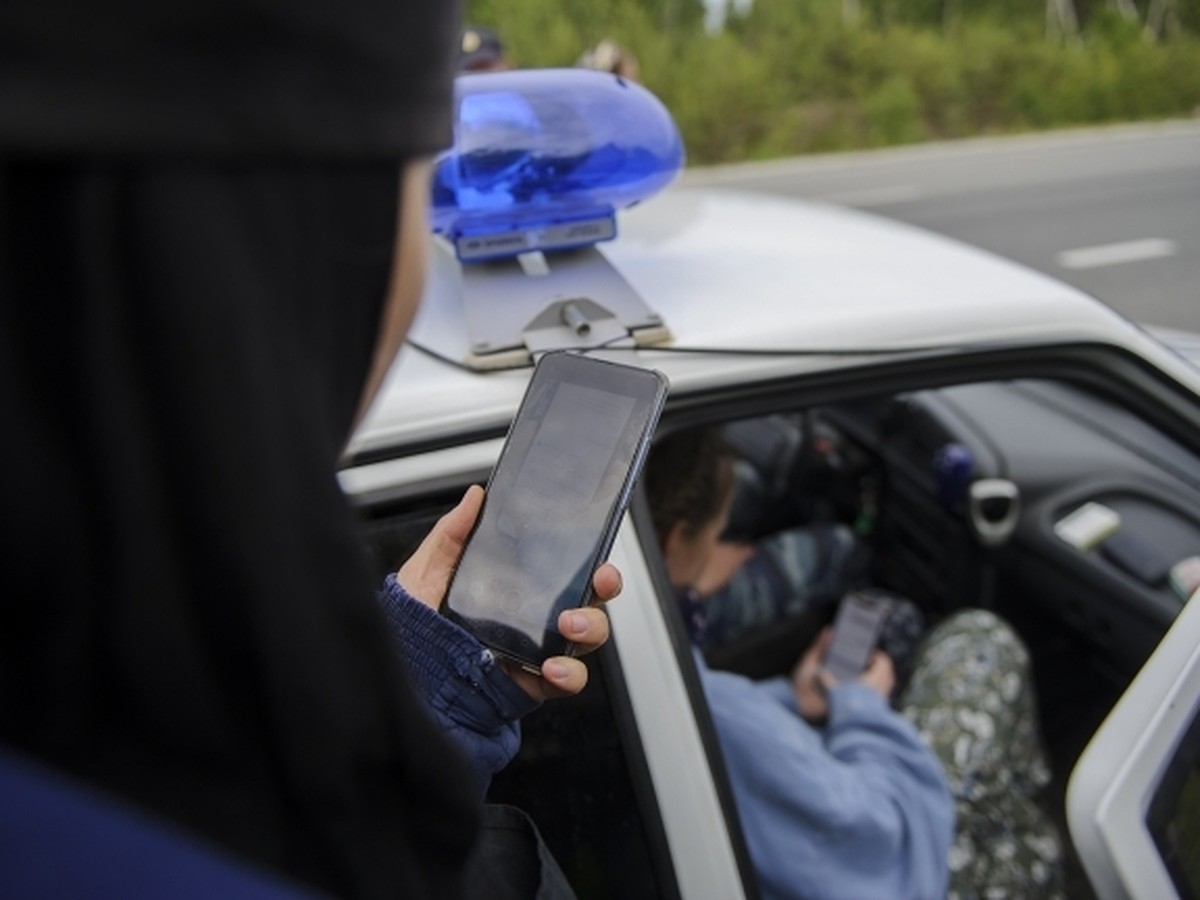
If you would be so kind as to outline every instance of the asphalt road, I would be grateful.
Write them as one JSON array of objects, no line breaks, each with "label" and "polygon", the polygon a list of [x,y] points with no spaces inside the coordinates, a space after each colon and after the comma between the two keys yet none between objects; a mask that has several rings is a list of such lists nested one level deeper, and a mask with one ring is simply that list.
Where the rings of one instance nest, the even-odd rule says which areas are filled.
[{"label": "asphalt road", "polygon": [[775,195],[805,197],[863,209],[939,232],[1041,270],[1079,287],[1136,321],[1200,332],[1200,120],[1064,131],[1004,138],[984,138],[900,148],[688,170],[684,182],[716,184]]}]

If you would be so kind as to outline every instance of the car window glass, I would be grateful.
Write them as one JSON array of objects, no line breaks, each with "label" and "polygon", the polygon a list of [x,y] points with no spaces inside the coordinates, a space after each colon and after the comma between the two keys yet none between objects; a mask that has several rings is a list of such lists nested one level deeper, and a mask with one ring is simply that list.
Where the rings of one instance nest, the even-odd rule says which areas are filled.
[{"label": "car window glass", "polygon": [[1147,826],[1181,897],[1186,898],[1200,896],[1200,717],[1192,722],[1151,802],[1146,818]]}]

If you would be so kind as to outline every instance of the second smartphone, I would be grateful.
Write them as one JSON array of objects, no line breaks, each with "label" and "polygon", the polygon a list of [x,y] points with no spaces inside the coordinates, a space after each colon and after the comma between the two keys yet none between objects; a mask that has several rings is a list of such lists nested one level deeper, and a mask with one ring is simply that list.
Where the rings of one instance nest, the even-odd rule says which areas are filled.
[{"label": "second smartphone", "polygon": [[841,601],[834,624],[833,634],[823,662],[823,668],[840,681],[853,681],[864,671],[877,647],[879,638],[891,608],[888,603],[866,591],[857,591],[849,594]]}]

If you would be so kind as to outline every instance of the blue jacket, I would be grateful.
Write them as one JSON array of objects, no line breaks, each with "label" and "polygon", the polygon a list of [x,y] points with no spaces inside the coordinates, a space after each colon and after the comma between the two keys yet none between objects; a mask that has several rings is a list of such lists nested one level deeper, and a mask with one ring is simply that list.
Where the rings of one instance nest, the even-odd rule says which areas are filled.
[{"label": "blue jacket", "polygon": [[757,871],[764,898],[931,899],[945,897],[955,809],[938,760],[907,721],[869,687],[849,682],[831,690],[829,720],[824,728],[811,727],[798,713],[790,681],[783,677],[757,682],[735,674],[709,670],[697,651],[697,663],[723,754],[750,855]]},{"label": "blue jacket", "polygon": [[379,599],[416,687],[436,719],[466,753],[475,774],[481,798],[486,791],[492,776],[510,762],[520,747],[520,718],[540,705],[504,673],[493,654],[457,624],[411,597],[397,582],[394,575],[387,576]]}]

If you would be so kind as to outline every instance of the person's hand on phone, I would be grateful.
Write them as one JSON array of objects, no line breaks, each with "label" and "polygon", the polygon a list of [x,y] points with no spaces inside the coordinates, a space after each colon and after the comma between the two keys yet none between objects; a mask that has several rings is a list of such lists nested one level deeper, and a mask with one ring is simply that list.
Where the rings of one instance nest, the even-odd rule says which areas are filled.
[{"label": "person's hand on phone", "polygon": [[[820,633],[793,670],[792,677],[797,706],[803,718],[814,724],[824,723],[828,716],[828,691],[836,687],[839,682],[837,678],[823,668],[823,660],[832,637],[832,628],[826,627]],[[876,650],[872,655],[866,668],[855,680],[874,690],[886,699],[890,697],[895,684],[895,671],[893,661],[885,652]]]},{"label": "person's hand on phone", "polygon": [[894,664],[891,658],[885,652],[877,650],[873,654],[866,669],[856,680],[860,683],[872,688],[886,700],[891,696],[896,680]]},{"label": "person's hand on phone", "polygon": [[[413,598],[435,610],[439,610],[444,599],[454,570],[481,509],[484,492],[478,485],[472,485],[458,505],[440,518],[415,552],[398,571],[397,580]],[[545,660],[540,677],[513,666],[505,670],[531,697],[540,700],[578,693],[587,684],[587,668],[580,659],[560,656]],[[596,606],[564,611],[559,618],[558,626],[561,634],[575,644],[580,655],[593,651],[609,638],[609,624],[605,612]],[[621,589],[621,575],[615,566],[605,562],[593,576],[593,589],[598,602],[605,602],[618,595]]]},{"label": "person's hand on phone", "polygon": [[828,718],[828,702],[825,688],[821,681],[821,673],[822,663],[832,636],[832,629],[826,626],[818,635],[793,670],[792,675],[793,689],[800,714],[806,721],[816,725],[822,724]]}]

